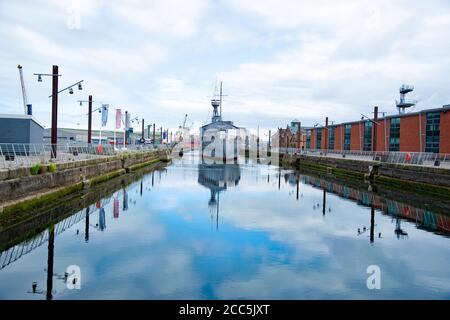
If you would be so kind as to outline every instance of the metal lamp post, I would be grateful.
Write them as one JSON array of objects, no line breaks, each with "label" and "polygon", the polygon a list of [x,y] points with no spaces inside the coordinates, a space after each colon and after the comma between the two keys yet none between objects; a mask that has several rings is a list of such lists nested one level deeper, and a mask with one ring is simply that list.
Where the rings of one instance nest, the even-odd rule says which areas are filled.
[{"label": "metal lamp post", "polygon": [[51,157],[56,159],[57,153],[57,127],[58,105],[58,94],[64,91],[69,90],[69,94],[73,94],[73,87],[77,85],[79,90],[82,90],[82,86],[81,84],[84,80],[79,81],[63,89],[58,91],[58,79],[61,75],[58,73],[59,69],[57,65],[53,65],[52,74],[38,73],[34,73],[34,75],[38,76],[38,82],[42,82],[42,76],[52,76],[52,94],[48,97],[52,99],[52,108],[51,131],[51,138],[52,152]]}]

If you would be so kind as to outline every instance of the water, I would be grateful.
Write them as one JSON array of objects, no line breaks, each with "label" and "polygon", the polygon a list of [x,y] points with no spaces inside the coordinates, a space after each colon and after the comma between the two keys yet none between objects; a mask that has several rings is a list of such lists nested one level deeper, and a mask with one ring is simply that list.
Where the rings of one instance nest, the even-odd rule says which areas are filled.
[{"label": "water", "polygon": [[[0,258],[0,299],[305,299],[407,299],[411,298],[450,299],[450,240],[450,220],[447,216],[377,196],[373,198],[367,189],[357,189],[311,176],[264,165],[199,166],[190,155],[161,170],[150,173],[89,207],[88,222],[84,209],[58,223],[54,229],[48,229],[2,252]],[[68,289],[63,274],[71,264],[79,266],[81,273],[81,289]],[[379,266],[381,273],[381,289],[368,290],[367,285],[367,268],[370,264]],[[37,285],[33,294],[32,283]]]}]

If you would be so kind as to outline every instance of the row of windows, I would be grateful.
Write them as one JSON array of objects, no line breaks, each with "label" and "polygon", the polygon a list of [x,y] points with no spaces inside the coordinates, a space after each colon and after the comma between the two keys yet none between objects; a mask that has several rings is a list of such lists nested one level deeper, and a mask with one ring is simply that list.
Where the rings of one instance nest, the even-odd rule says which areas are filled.
[{"label": "row of windows", "polygon": [[322,129],[320,128],[319,127],[316,131],[316,138],[317,136],[316,143],[316,147],[317,149],[321,149],[322,135]]},{"label": "row of windows", "polygon": [[[440,112],[430,112],[426,114],[425,141],[425,152],[432,152],[439,153],[440,137]],[[395,117],[390,119],[389,140],[389,151],[400,151],[400,117]],[[372,121],[364,121],[363,138],[363,151],[372,151],[372,133],[373,125]],[[345,150],[351,150],[351,124],[344,124],[343,149]],[[333,150],[335,145],[335,127],[329,127],[329,134],[328,149]],[[316,128],[316,149],[321,149],[322,143],[322,128]],[[311,148],[311,130],[307,130],[306,147],[307,149]]]},{"label": "row of windows", "polygon": [[335,131],[335,127],[330,127],[328,131],[329,131],[329,135],[328,148],[330,150],[334,150]]},{"label": "row of windows", "polygon": [[426,113],[426,131],[425,148],[425,152],[432,152],[437,153],[439,152],[440,134],[440,112]]},{"label": "row of windows", "polygon": [[311,148],[311,130],[307,130],[306,137],[306,148],[309,149]]},{"label": "row of windows", "polygon": [[390,121],[390,126],[389,145],[389,151],[400,151],[400,118],[398,117],[396,118],[391,118]]},{"label": "row of windows", "polygon": [[350,150],[351,148],[351,124],[346,124],[344,127],[344,150]]},{"label": "row of windows", "polygon": [[366,151],[371,151],[372,149],[372,122],[370,121],[366,121],[364,124],[363,146],[363,150]]}]

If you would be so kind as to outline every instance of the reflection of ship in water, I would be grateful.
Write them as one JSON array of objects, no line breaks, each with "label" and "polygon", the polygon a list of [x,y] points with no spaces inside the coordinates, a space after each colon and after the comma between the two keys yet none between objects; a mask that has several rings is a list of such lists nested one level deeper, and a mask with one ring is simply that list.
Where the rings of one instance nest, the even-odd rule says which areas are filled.
[{"label": "reflection of ship in water", "polygon": [[226,121],[222,120],[222,82],[220,85],[220,90],[219,99],[214,98],[210,101],[213,108],[212,122],[205,125],[200,128],[201,150],[201,159],[209,159],[216,160],[220,163],[232,162],[237,163],[239,152],[239,133],[242,128],[235,126],[232,121]]},{"label": "reflection of ship in water", "polygon": [[208,202],[212,219],[216,218],[216,227],[218,230],[218,224],[220,205],[220,193],[231,186],[237,186],[240,180],[241,176],[240,166],[237,164],[207,164],[203,163],[198,165],[198,183],[207,188],[210,189],[210,198]]}]

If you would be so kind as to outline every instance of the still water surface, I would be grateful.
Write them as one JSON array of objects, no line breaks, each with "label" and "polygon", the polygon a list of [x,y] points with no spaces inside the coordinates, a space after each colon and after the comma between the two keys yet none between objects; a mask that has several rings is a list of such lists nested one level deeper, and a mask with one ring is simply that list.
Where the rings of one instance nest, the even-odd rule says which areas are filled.
[{"label": "still water surface", "polygon": [[[300,299],[349,299],[450,298],[450,217],[378,197],[366,192],[291,171],[264,165],[199,165],[193,156],[189,154],[164,169],[147,174],[141,179],[59,223],[55,227],[2,252],[0,258],[0,299]],[[68,290],[63,274],[70,265],[79,266],[81,273],[81,290]],[[378,265],[381,272],[381,290],[369,290],[366,283],[368,265]],[[33,293],[32,282],[37,285]]]}]

